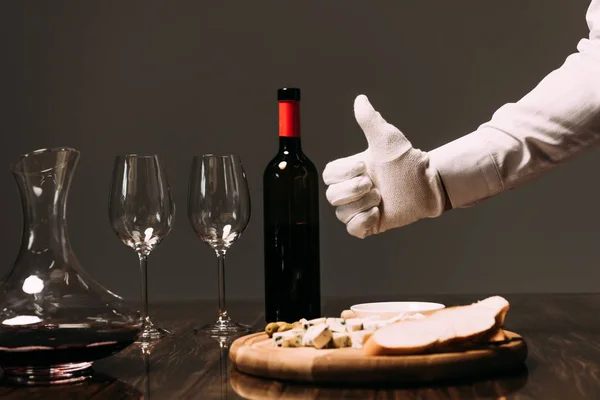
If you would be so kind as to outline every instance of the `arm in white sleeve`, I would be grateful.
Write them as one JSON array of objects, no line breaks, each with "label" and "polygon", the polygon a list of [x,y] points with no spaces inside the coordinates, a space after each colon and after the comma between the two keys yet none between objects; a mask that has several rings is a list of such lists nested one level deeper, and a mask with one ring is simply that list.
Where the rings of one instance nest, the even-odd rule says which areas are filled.
[{"label": "arm in white sleeve", "polygon": [[494,113],[490,121],[481,125],[476,131],[429,152],[431,165],[439,172],[453,208],[466,207],[504,191],[514,188],[575,155],[600,142],[600,0],[592,0],[585,17],[591,34],[578,43],[576,52],[568,56],[562,66],[549,74],[531,91],[516,103],[505,104]]}]

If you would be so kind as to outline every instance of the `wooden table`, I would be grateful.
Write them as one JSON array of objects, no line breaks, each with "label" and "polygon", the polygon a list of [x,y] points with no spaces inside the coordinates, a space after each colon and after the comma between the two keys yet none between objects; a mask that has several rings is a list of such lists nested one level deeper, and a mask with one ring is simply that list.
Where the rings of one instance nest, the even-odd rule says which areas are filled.
[{"label": "wooden table", "polygon": [[[476,382],[458,382],[422,387],[356,388],[346,387],[314,387],[253,378],[231,370],[226,347],[211,339],[195,335],[192,328],[212,318],[216,312],[214,302],[202,301],[155,305],[150,309],[156,323],[176,331],[176,336],[161,342],[145,356],[140,348],[132,346],[119,354],[95,363],[96,378],[83,384],[56,387],[26,388],[0,387],[0,399],[14,400],[57,399],[144,399],[149,400],[190,399],[233,399],[248,398],[281,399],[495,399],[600,399],[600,295],[504,295],[512,303],[505,327],[523,335],[529,344],[529,355],[525,369],[506,376]],[[261,329],[263,325],[263,304],[255,301],[233,302],[229,306],[232,317]],[[323,312],[332,315],[357,302],[389,299],[348,298],[344,299],[323,299]],[[411,296],[411,299],[440,301],[448,305],[469,303],[485,296]]]}]

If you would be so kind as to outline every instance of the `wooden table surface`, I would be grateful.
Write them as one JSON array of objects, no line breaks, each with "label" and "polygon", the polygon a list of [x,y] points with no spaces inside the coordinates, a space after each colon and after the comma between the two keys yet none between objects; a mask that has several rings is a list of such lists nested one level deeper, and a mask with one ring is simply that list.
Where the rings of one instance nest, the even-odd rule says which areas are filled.
[{"label": "wooden table surface", "polygon": [[[96,378],[80,384],[38,388],[18,388],[0,385],[0,399],[14,400],[57,399],[147,399],[158,400],[181,399],[406,399],[600,399],[600,295],[505,295],[511,304],[505,328],[522,334],[530,347],[526,368],[506,376],[499,376],[477,381],[451,382],[423,387],[317,387],[253,378],[231,369],[226,348],[214,340],[193,334],[194,327],[210,320],[216,312],[214,302],[200,301],[155,305],[150,308],[157,324],[177,331],[174,336],[157,344],[146,356],[139,347],[132,346],[119,354],[95,363]],[[263,328],[263,304],[255,301],[231,301],[228,307],[234,319]],[[363,298],[323,299],[323,312],[332,315],[353,304],[367,300]],[[447,305],[466,304],[486,296],[411,296],[411,299],[440,301]],[[374,299],[369,297],[368,301],[385,300],[389,298]]]}]

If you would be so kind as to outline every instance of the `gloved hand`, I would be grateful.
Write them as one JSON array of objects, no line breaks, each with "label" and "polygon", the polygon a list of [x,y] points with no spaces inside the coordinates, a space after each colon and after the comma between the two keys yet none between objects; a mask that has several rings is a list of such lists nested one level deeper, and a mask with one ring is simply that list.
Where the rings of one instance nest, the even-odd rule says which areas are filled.
[{"label": "gloved hand", "polygon": [[412,223],[423,218],[438,217],[444,211],[445,192],[437,170],[430,165],[428,153],[415,148],[397,128],[386,122],[383,118],[372,106],[366,96],[360,95],[355,99],[354,108],[355,118],[365,134],[368,144],[367,150],[349,157],[328,162],[323,174],[324,183],[329,186],[326,192],[327,199],[336,209],[336,217],[347,226],[347,230],[351,235],[362,238]]}]

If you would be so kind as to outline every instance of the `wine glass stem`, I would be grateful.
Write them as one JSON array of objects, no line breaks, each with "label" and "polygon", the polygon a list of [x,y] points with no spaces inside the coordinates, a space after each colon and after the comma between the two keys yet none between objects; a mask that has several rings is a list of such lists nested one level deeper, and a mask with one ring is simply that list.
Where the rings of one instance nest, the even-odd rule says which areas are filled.
[{"label": "wine glass stem", "polygon": [[140,268],[141,274],[141,284],[142,302],[143,308],[142,313],[142,320],[145,325],[149,321],[148,312],[148,298],[147,291],[148,293],[147,274],[147,254],[139,253]]},{"label": "wine glass stem", "polygon": [[217,251],[218,273],[218,285],[219,289],[218,298],[218,305],[219,319],[223,320],[228,318],[227,314],[225,298],[225,278],[224,274],[225,272],[224,268],[225,256],[225,252]]}]

